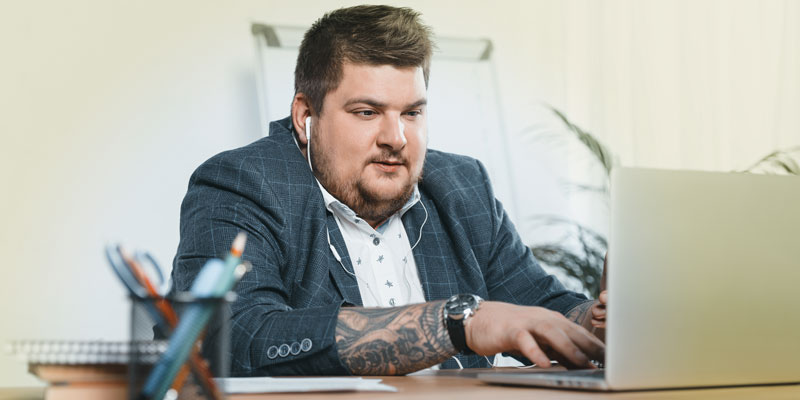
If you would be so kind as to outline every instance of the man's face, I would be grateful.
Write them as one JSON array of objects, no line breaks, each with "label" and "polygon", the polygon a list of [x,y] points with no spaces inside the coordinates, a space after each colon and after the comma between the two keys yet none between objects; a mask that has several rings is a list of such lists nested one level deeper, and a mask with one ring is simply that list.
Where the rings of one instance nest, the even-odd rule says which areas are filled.
[{"label": "man's face", "polygon": [[374,226],[392,215],[409,199],[421,174],[427,145],[426,118],[426,91],[422,69],[418,67],[399,68],[387,65],[377,66],[345,63],[343,67],[343,79],[337,88],[326,95],[323,104],[323,111],[312,123],[311,155],[314,172],[324,187],[335,197],[351,208],[362,218]]}]

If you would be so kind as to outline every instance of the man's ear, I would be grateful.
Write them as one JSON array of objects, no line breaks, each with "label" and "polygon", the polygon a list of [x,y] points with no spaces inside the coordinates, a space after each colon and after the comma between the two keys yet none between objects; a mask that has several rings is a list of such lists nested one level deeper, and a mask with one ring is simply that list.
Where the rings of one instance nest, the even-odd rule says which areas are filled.
[{"label": "man's ear", "polygon": [[307,146],[306,131],[306,118],[311,116],[311,107],[308,98],[302,93],[296,93],[293,100],[291,113],[296,139],[302,148]]}]

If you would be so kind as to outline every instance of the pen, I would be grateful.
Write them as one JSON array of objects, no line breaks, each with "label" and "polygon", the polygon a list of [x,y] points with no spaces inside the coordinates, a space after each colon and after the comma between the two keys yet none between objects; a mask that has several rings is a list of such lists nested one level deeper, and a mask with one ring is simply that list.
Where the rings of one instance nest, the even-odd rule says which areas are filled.
[{"label": "pen", "polygon": [[235,278],[234,269],[240,264],[247,238],[245,232],[239,232],[232,243],[230,251],[225,260],[223,276],[224,278],[219,281],[216,289],[217,296],[223,296],[233,285]]},{"label": "pen", "polygon": [[174,327],[177,322],[177,316],[174,310],[163,296],[161,296],[155,286],[144,272],[143,268],[140,265],[122,246],[118,246],[118,250],[121,257],[124,262],[130,269],[133,275],[136,279],[145,289],[148,295],[154,299],[156,299],[156,306],[166,319],[170,327]]},{"label": "pen", "polygon": [[[129,255],[120,245],[118,248],[120,255],[125,263],[131,270],[133,274],[145,288],[150,296],[156,301],[155,306],[165,318],[168,325],[165,329],[165,334],[168,329],[173,328],[177,325],[178,319],[177,315],[172,307],[166,299],[160,295],[151,281],[147,276],[137,260]],[[197,348],[189,355],[191,368],[200,377],[200,382],[214,399],[219,399],[222,397],[210,371],[200,355]],[[180,370],[177,377],[171,387],[177,392],[182,388],[190,371],[188,366],[184,365]]]},{"label": "pen", "polygon": [[[176,328],[165,352],[156,364],[145,382],[140,398],[149,399],[155,398],[160,400],[165,395],[179,370],[213,313],[213,308],[199,302],[188,306]],[[210,259],[203,267],[191,287],[191,292],[196,298],[219,297],[230,291],[234,283],[246,272],[246,267],[240,263],[246,240],[246,236],[241,232],[234,240],[229,254],[224,262],[218,259]]]}]

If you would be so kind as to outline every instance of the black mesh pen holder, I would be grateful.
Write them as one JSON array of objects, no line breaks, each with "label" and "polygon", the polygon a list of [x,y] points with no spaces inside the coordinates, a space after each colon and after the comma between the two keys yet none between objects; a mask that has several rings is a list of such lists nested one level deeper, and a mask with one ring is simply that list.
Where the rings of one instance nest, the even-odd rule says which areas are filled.
[{"label": "black mesh pen holder", "polygon": [[[187,400],[198,399],[224,399],[223,389],[212,378],[228,377],[230,358],[230,305],[237,297],[232,291],[221,297],[196,297],[189,293],[182,292],[172,294],[164,298],[149,298],[131,297],[131,338],[128,377],[130,399],[148,399],[155,398],[147,388],[159,387],[169,381],[169,389],[163,398]],[[184,338],[175,338],[181,324],[193,326],[200,332],[192,343]],[[190,347],[187,358],[182,361],[165,355],[171,347]],[[160,362],[162,373],[165,365],[169,371],[174,371],[174,378],[166,379],[170,374],[151,374]],[[199,327],[196,316],[206,313],[211,316],[204,315],[204,324]],[[160,381],[159,385],[151,384]]]}]

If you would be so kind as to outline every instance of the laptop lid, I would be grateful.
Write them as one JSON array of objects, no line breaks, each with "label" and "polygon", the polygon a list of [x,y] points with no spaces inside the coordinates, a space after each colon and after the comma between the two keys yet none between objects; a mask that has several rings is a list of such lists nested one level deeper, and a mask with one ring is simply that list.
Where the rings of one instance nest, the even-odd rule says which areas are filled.
[{"label": "laptop lid", "polygon": [[800,209],[800,178],[793,176],[772,176],[745,174],[618,168],[612,173],[608,284],[609,296],[607,336],[606,381],[613,390],[765,384],[800,381]]}]

